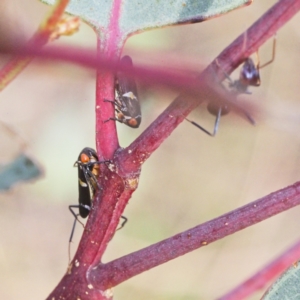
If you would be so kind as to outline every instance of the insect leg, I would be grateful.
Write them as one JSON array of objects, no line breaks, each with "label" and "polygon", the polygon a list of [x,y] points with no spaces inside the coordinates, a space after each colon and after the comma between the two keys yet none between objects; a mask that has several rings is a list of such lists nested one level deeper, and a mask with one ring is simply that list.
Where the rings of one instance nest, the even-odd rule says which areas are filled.
[{"label": "insect leg", "polygon": [[104,121],[103,122],[105,123],[111,120],[117,121],[121,123],[124,123],[123,120],[117,119],[119,118],[112,117]]},{"label": "insect leg", "polygon": [[[229,84],[233,86],[234,84],[234,79],[233,81],[229,74],[226,73],[221,66],[218,60],[219,59],[214,60],[216,61],[216,64],[218,67],[223,73],[226,78],[226,79],[231,83]],[[214,70],[216,79],[218,79],[217,76],[216,70]],[[221,82],[219,83],[225,88],[222,84]]]},{"label": "insect leg", "polygon": [[128,218],[122,215],[121,217],[123,220],[120,226],[121,227],[116,230],[118,230],[122,229],[124,227],[128,220]]},{"label": "insect leg", "polygon": [[244,114],[251,124],[254,125],[256,124],[255,120],[254,120],[250,114],[249,115],[247,111],[243,111]]},{"label": "insect leg", "polygon": [[[79,210],[80,205],[69,205],[69,209],[70,211],[73,215],[76,221],[77,220],[84,228],[84,224],[78,219],[79,214],[76,214],[73,210],[73,208],[78,208]],[[70,236],[70,241],[72,240]]]},{"label": "insect leg", "polygon": [[[93,180],[96,184],[99,190],[102,190],[102,188],[99,183],[95,175],[92,171],[88,168],[93,165],[98,164],[98,165],[102,163],[110,163],[113,161],[109,160],[103,160],[105,161],[101,161],[91,162],[87,164],[87,167],[84,174],[87,173]],[[87,183],[89,179],[89,177],[88,179],[85,175],[86,179]]]},{"label": "insect leg", "polygon": [[[265,63],[261,66],[260,66],[258,61],[258,65],[260,69],[261,69],[270,64],[275,60],[276,48],[276,35],[275,35],[273,40],[273,44],[272,55],[271,60],[266,63]],[[258,56],[258,51],[257,54]]]},{"label": "insect leg", "polygon": [[[117,100],[119,99],[112,100],[104,99],[103,102],[108,102],[112,103],[116,107],[115,110],[116,113],[119,114],[123,115],[123,113],[121,111],[123,107],[121,103]],[[124,122],[123,118],[112,117],[108,119],[102,122],[105,123],[111,120],[116,121],[117,121],[124,124]]]},{"label": "insect leg", "polygon": [[68,251],[69,261],[71,261],[71,256],[70,252],[71,244],[73,237],[75,229],[76,224],[77,220],[84,228],[84,224],[78,219],[79,213],[77,215],[73,210],[73,208],[79,208],[79,205],[70,205],[69,208],[70,212],[72,213],[74,217],[74,221],[71,232],[69,240],[69,244]]},{"label": "insect leg", "polygon": [[203,127],[197,123],[193,121],[186,118],[185,119],[192,124],[197,127],[208,135],[212,137],[214,137],[216,134],[217,133],[220,120],[220,119],[222,112],[222,108],[220,107],[216,116],[216,120],[215,121],[213,133],[210,132]]},{"label": "insect leg", "polygon": [[113,104],[120,109],[122,108],[122,105],[116,100],[112,100],[104,99],[103,102],[109,102]]}]

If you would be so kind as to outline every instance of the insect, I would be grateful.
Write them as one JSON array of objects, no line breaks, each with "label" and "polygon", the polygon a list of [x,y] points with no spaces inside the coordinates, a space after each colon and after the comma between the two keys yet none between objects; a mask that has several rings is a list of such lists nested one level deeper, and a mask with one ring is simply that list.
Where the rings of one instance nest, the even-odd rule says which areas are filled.
[{"label": "insect", "polygon": [[[273,43],[273,47],[272,58],[266,63],[260,66],[258,51],[257,54],[257,62],[256,66],[253,59],[249,57],[245,60],[243,65],[241,69],[239,79],[233,81],[228,74],[224,72],[225,76],[229,81],[229,92],[233,94],[234,97],[236,97],[240,94],[252,94],[248,90],[248,86],[260,86],[261,83],[259,70],[270,64],[274,61],[275,57],[276,40],[275,37]],[[218,128],[221,116],[228,114],[230,110],[228,106],[224,105],[223,106],[219,106],[212,102],[208,104],[207,109],[212,115],[216,116],[215,124],[214,125],[214,129],[212,133],[207,130],[203,127],[197,123],[193,121],[186,118],[186,120],[207,134],[213,137],[217,134]],[[255,124],[255,122],[249,114],[245,112],[245,114],[249,121],[253,124]]]},{"label": "insect", "polygon": [[[134,79],[130,78],[123,72],[118,72],[115,79],[115,90],[117,95],[114,101],[105,99],[104,102],[110,102],[114,104],[116,113],[115,117],[110,118],[104,122],[106,122],[110,120],[114,120],[127,125],[133,128],[138,128],[141,122],[141,110],[138,98],[136,84]],[[121,64],[129,68],[133,67],[132,59],[128,56],[124,56],[121,60]]]},{"label": "insect", "polygon": [[[86,147],[80,153],[77,160],[74,165],[74,166],[78,168],[78,177],[79,199],[79,205],[70,205],[69,209],[75,218],[69,240],[69,260],[70,258],[70,246],[74,233],[77,220],[82,226],[84,226],[82,222],[77,218],[80,217],[85,218],[89,215],[91,208],[92,200],[97,190],[102,189],[97,180],[100,174],[100,169],[99,164],[104,163],[109,163],[109,160],[99,161],[96,151],[92,148]],[[126,221],[127,223],[127,218],[123,216],[120,217],[124,220],[121,224],[118,230],[125,226]],[[76,214],[73,209],[79,209],[79,213]]]},{"label": "insect", "polygon": [[[79,205],[70,205],[69,209],[75,218],[70,237],[69,242],[71,243],[73,236],[75,228],[76,222],[77,221],[83,225],[81,221],[78,219],[78,215],[85,219],[88,216],[91,209],[91,201],[96,191],[101,188],[98,184],[97,179],[100,173],[99,164],[107,161],[100,162],[97,155],[95,150],[91,148],[85,147],[80,153],[77,160],[74,165],[74,166],[78,168],[78,177],[79,199]],[[73,211],[74,207],[79,209],[79,213],[77,214]]]}]

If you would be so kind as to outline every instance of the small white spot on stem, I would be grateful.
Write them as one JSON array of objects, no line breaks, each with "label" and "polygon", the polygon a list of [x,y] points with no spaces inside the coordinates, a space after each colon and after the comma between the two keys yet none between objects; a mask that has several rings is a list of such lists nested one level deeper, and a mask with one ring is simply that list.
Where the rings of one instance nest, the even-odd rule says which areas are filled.
[{"label": "small white spot on stem", "polygon": [[104,290],[106,291],[102,292],[103,296],[107,298],[108,299],[112,298],[113,296],[113,294],[112,289],[107,289],[109,290]]}]

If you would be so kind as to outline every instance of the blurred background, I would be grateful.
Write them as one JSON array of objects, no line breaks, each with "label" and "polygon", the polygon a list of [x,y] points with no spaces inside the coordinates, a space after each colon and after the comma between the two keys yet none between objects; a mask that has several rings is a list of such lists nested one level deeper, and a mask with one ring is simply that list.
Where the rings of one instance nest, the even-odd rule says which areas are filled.
[{"label": "blurred background", "polygon": [[[118,232],[108,246],[104,261],[108,261],[142,248],[195,226],[296,182],[300,177],[300,137],[299,66],[300,31],[299,14],[277,33],[276,57],[274,63],[261,71],[262,86],[250,88],[252,94],[243,98],[255,103],[260,110],[255,127],[234,113],[221,118],[219,130],[215,138],[211,138],[187,122],[183,122],[143,166],[139,185],[124,213],[130,219],[124,229]],[[77,171],[73,165],[79,153],[85,146],[94,147],[94,126],[95,72],[71,65],[35,59],[0,95],[0,120],[18,132],[27,142],[26,153],[35,159],[42,167],[44,174],[40,180],[17,185],[9,191],[0,194],[0,298],[8,300],[19,299],[44,299],[52,291],[66,271],[68,263],[68,242],[73,220],[67,206],[78,202]],[[214,299],[228,291],[253,274],[299,239],[299,220],[300,208],[296,207],[275,217],[135,277],[114,289],[115,299],[186,299]],[[240,34],[277,1],[255,1],[251,6],[202,23],[173,27],[146,32],[132,37],[127,41],[123,53],[131,55],[134,61],[148,61],[162,55],[157,64],[167,63],[169,58],[181,61],[197,71],[209,63]],[[47,6],[35,0],[5,0],[0,3],[0,31],[4,41],[15,35],[25,39],[30,38],[49,10]],[[120,143],[125,148],[177,97],[175,93],[140,86],[139,93],[142,107],[143,119],[140,128],[134,129],[118,124]],[[0,123],[0,164],[8,164],[21,150],[20,139],[8,132]],[[56,44],[68,43],[94,48],[96,44],[95,33],[86,24],[82,24],[79,32],[71,37],[61,38]],[[215,119],[205,110],[207,105],[203,104],[188,117],[212,131]],[[272,39],[259,49],[261,63],[269,60],[272,54]],[[77,226],[71,253],[74,254],[83,230]],[[238,77],[238,70],[231,75],[234,80]],[[259,299],[263,291],[250,298]],[[1,57],[2,66],[7,57]]]}]

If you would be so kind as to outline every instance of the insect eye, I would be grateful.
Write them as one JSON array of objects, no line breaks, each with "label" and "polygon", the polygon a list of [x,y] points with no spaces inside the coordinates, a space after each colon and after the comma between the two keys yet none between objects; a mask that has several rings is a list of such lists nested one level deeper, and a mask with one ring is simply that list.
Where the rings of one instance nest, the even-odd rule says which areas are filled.
[{"label": "insect eye", "polygon": [[82,163],[86,163],[90,161],[90,157],[84,153],[83,152],[80,156],[80,160]]},{"label": "insect eye", "polygon": [[137,126],[137,120],[134,118],[133,118],[129,120],[128,123],[129,125],[133,127]]},{"label": "insect eye", "polygon": [[117,115],[117,119],[121,120],[125,119],[125,117],[123,113],[119,111],[116,115]]}]

